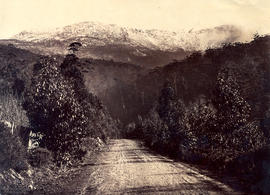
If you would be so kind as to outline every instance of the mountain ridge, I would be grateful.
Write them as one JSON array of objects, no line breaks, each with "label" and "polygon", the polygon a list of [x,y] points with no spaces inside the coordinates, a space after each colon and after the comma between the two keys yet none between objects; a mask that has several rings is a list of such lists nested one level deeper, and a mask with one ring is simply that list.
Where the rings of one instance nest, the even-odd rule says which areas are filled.
[{"label": "mountain ridge", "polygon": [[159,66],[163,66],[175,60],[182,60],[195,51],[203,51],[209,48],[216,48],[228,43],[241,42],[245,41],[245,32],[239,27],[231,25],[224,25],[216,27],[212,29],[204,29],[197,31],[192,30],[175,32],[154,29],[150,30],[144,30],[133,28],[129,28],[121,27],[116,25],[91,22],[83,22],[76,24],[70,25],[45,32],[22,32],[7,40],[0,40],[1,44],[12,44],[19,48],[26,49],[34,53],[44,55],[66,55],[68,52],[67,48],[70,43],[76,41],[81,42],[83,46],[77,54],[80,58],[87,58],[111,60],[138,65],[147,68],[153,68]]},{"label": "mountain ridge", "polygon": [[108,44],[117,42],[120,43],[129,43],[135,46],[139,46],[166,51],[173,51],[178,48],[181,48],[185,50],[204,50],[208,48],[217,47],[223,43],[239,41],[239,42],[246,41],[242,38],[243,32],[239,27],[232,25],[223,25],[212,28],[203,29],[194,31],[195,30],[183,31],[172,31],[152,29],[142,30],[142,29],[122,27],[114,24],[105,24],[94,22],[81,22],[73,25],[69,25],[46,32],[24,31],[12,37],[12,39],[37,42],[53,39],[58,40],[64,40],[76,37],[81,38],[88,38],[103,41],[103,44]]}]

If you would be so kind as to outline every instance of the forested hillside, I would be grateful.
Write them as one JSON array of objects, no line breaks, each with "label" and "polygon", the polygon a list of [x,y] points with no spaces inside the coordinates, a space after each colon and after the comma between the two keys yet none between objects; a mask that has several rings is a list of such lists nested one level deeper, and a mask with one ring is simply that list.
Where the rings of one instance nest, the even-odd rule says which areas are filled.
[{"label": "forested hillside", "polygon": [[[202,53],[195,53],[185,60],[181,61],[176,61],[163,67],[146,70],[142,67],[130,64],[112,61],[89,59],[79,59],[81,63],[80,69],[84,75],[87,88],[99,97],[108,108],[110,112],[115,118],[119,118],[125,123],[131,121],[139,115],[146,114],[158,96],[161,89],[165,81],[171,81],[178,97],[181,97],[186,104],[202,99],[210,97],[214,85],[218,70],[222,67],[228,67],[236,76],[241,89],[241,92],[247,100],[255,109],[252,115],[255,117],[262,117],[265,108],[264,101],[268,101],[268,68],[267,64],[268,56],[268,48],[269,37],[264,37],[255,40],[250,43],[241,43],[233,45],[228,45],[218,49],[210,49]],[[12,86],[15,82],[14,78],[22,79],[28,86],[31,75],[31,68],[39,56],[31,53],[25,50],[18,49],[13,46],[7,46],[3,45],[1,50],[2,62],[1,64],[3,77]],[[60,61],[64,58],[59,56],[56,60]],[[120,100],[120,103],[115,104],[115,102]],[[6,82],[2,87],[7,84]]]},{"label": "forested hillside", "polygon": [[[253,110],[252,117],[259,118],[263,118],[264,114],[267,109],[265,105],[268,101],[269,81],[269,37],[260,37],[249,43],[243,43],[229,44],[217,49],[209,49],[202,53],[196,52],[186,59],[182,61],[175,61],[163,67],[159,67],[149,70],[124,64],[118,69],[121,63],[116,62],[94,61],[87,64],[94,69],[85,74],[87,79],[89,88],[96,91],[99,96],[106,104],[113,115],[126,123],[131,121],[139,115],[143,115],[147,113],[157,99],[165,81],[171,81],[177,97],[182,98],[186,105],[193,103],[200,100],[203,101],[211,97],[219,69],[228,69],[229,73],[235,75],[238,84],[242,95],[251,105]],[[113,104],[117,100],[121,100],[119,104]],[[105,68],[110,67],[110,71],[106,71]],[[104,87],[108,90],[105,93]],[[105,63],[102,66],[100,62]]]},{"label": "forested hillside", "polygon": [[135,90],[138,89],[136,93],[141,100],[137,106],[145,109],[144,113],[148,111],[151,106],[153,101],[157,100],[161,89],[166,81],[170,81],[175,91],[177,97],[180,98],[188,105],[197,101],[204,101],[212,96],[213,91],[218,73],[222,69],[226,69],[229,75],[234,75],[236,81],[239,86],[241,95],[251,104],[253,110],[252,117],[261,118],[265,113],[269,95],[269,45],[270,37],[260,37],[249,43],[239,43],[226,45],[220,48],[207,50],[203,53],[198,52],[193,54],[185,60],[177,62],[177,61],[160,68],[156,68],[150,71],[145,75],[137,79]]}]

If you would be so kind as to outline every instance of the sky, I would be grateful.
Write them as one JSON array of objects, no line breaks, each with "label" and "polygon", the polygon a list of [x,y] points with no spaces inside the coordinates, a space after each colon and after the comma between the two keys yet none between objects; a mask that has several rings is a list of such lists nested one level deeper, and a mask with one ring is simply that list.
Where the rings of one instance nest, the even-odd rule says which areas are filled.
[{"label": "sky", "polygon": [[270,33],[270,0],[0,0],[0,38],[8,38],[22,31],[41,31],[76,23],[88,21],[100,22],[106,24],[115,24],[126,27],[130,27],[142,29],[159,29],[172,31],[209,28],[225,24],[230,24],[240,26],[245,29],[263,34]]}]

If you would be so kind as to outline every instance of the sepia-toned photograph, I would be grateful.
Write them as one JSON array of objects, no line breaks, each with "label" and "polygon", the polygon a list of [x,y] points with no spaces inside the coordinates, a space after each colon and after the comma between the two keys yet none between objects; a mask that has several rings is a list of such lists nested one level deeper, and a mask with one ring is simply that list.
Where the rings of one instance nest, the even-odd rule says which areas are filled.
[{"label": "sepia-toned photograph", "polygon": [[116,194],[179,195],[270,195],[270,0],[0,0],[0,195],[112,195]]}]

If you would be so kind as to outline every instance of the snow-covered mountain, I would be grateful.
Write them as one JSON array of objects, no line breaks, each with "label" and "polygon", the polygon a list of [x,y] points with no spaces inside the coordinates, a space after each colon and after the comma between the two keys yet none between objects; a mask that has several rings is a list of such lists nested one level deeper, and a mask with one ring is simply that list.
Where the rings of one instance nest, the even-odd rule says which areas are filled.
[{"label": "snow-covered mountain", "polygon": [[28,49],[35,53],[44,54],[66,54],[68,44],[74,41],[82,42],[83,46],[78,54],[82,57],[87,57],[118,61],[127,62],[144,66],[149,67],[164,65],[175,59],[180,60],[194,51],[203,50],[218,47],[225,43],[246,41],[242,38],[243,33],[241,29],[235,26],[229,25],[220,26],[210,29],[205,29],[197,31],[181,31],[175,32],[160,30],[143,30],[132,28],[121,27],[116,25],[93,22],[85,22],[54,29],[46,32],[30,32],[24,31],[12,37],[13,43],[21,48]]},{"label": "snow-covered mountain", "polygon": [[59,28],[46,32],[30,32],[24,31],[14,36],[14,39],[37,42],[54,39],[60,41],[74,38],[83,41],[87,40],[92,44],[100,45],[111,44],[129,44],[132,46],[140,46],[152,49],[165,51],[170,50],[175,50],[179,48],[186,50],[203,50],[210,47],[218,47],[220,44],[229,42],[242,41],[242,31],[237,27],[230,25],[219,26],[212,29],[205,29],[198,31],[183,31],[175,32],[160,30],[143,30],[132,28],[126,28],[110,24],[110,25],[93,22],[84,22]]}]

